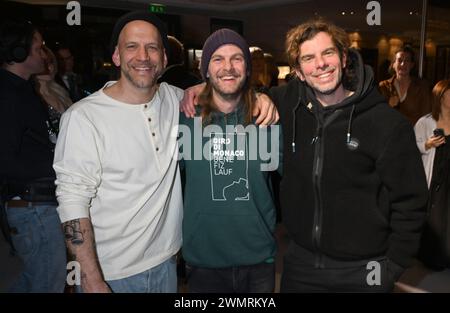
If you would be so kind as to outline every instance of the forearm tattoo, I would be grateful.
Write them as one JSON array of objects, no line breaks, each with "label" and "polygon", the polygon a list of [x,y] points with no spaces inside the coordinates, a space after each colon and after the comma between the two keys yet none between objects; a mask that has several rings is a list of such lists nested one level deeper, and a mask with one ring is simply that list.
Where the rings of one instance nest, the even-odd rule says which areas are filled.
[{"label": "forearm tattoo", "polygon": [[84,243],[84,240],[83,235],[81,230],[80,221],[79,219],[75,219],[64,223],[63,225],[64,229],[64,233],[66,240],[66,241],[70,241],[72,244],[76,245],[80,245]]}]

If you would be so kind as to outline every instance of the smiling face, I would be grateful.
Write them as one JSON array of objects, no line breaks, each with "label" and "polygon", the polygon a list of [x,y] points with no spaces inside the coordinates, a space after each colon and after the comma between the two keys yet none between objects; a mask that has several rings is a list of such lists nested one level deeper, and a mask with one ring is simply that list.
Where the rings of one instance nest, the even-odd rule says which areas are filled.
[{"label": "smiling face", "polygon": [[207,74],[214,92],[221,96],[223,98],[234,98],[239,97],[246,81],[246,65],[243,51],[235,45],[227,44],[218,48],[211,57]]},{"label": "smiling face", "polygon": [[317,95],[331,95],[341,89],[343,90],[342,82],[343,70],[346,65],[346,59],[345,55],[341,58],[338,50],[329,34],[325,32],[320,32],[310,40],[304,41],[300,46],[299,63],[299,67],[296,72],[300,79],[308,84],[314,90]]},{"label": "smiling face", "polygon": [[392,68],[393,68],[396,74],[396,76],[409,76],[412,69],[413,69],[414,65],[411,54],[407,52],[403,51],[401,51],[396,53],[394,63],[392,64]]},{"label": "smiling face", "polygon": [[167,59],[160,35],[158,29],[150,23],[141,20],[137,20],[128,23],[122,30],[119,37],[117,46],[113,55],[113,61],[116,66],[120,66],[121,70],[121,81],[136,88],[143,89],[154,88],[167,63]]}]

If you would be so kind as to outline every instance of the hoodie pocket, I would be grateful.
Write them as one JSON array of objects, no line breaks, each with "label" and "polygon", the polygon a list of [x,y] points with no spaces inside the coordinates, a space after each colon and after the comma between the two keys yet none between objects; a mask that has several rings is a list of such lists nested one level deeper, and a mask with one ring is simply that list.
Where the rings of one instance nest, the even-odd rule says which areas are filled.
[{"label": "hoodie pocket", "polygon": [[376,255],[383,254],[386,248],[389,231],[389,226],[378,210],[375,199],[369,197],[359,196],[356,194],[340,193],[339,197],[336,197],[334,204],[326,205],[331,209],[324,213],[324,227],[323,242],[327,247],[335,256],[354,258],[364,258],[371,255]]},{"label": "hoodie pocket", "polygon": [[276,248],[275,241],[273,236],[258,216],[252,215],[224,215],[206,214],[200,213],[198,216],[198,221],[189,236],[184,239],[183,252],[187,261],[191,264],[199,266],[210,267],[224,267],[254,264],[262,262],[267,259],[274,256]]}]

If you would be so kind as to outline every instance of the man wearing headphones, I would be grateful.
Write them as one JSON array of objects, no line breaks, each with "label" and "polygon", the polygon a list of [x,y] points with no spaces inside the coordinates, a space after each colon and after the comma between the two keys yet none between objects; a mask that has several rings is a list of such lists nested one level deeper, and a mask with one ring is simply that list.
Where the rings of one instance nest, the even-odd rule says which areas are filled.
[{"label": "man wearing headphones", "polygon": [[63,292],[65,283],[66,268],[65,244],[56,209],[55,188],[54,184],[55,176],[52,166],[54,148],[49,139],[46,111],[29,80],[31,75],[39,73],[44,69],[43,39],[41,35],[31,23],[5,20],[0,23],[0,145],[0,180],[3,186],[2,202],[4,202],[3,219],[8,223],[3,223],[2,229],[10,240],[12,253],[17,253],[24,263],[24,267],[17,280],[11,283],[8,292]]}]

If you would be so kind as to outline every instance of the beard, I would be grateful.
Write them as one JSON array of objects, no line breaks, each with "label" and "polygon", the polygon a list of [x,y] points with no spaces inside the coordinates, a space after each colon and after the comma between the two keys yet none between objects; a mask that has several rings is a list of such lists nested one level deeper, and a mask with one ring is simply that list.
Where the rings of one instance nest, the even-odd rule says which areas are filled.
[{"label": "beard", "polygon": [[212,87],[215,93],[217,94],[223,99],[227,101],[230,101],[238,99],[240,97],[242,92],[242,88],[238,88],[235,92],[225,92],[221,89],[214,85],[212,85]]},{"label": "beard", "polygon": [[342,80],[343,74],[342,70],[340,71],[339,71],[337,79],[335,85],[331,87],[324,89],[326,88],[321,88],[320,85],[315,84],[311,84],[310,88],[311,87],[317,94],[328,95],[330,95],[334,93],[342,84]]},{"label": "beard", "polygon": [[219,82],[221,78],[227,76],[231,76],[235,78],[236,80],[240,78],[240,75],[233,69],[229,71],[224,71],[220,73],[217,77],[217,79],[210,79],[210,82],[213,89],[219,96],[225,100],[235,100],[239,98],[241,96],[245,82],[245,79],[243,79],[237,84],[235,89],[230,91],[225,90],[221,87]]},{"label": "beard", "polygon": [[328,89],[322,90],[314,87],[315,92],[324,95],[330,95],[334,93],[342,84],[342,80],[340,77],[339,79],[334,87]]},{"label": "beard", "polygon": [[[131,62],[121,69],[121,72],[124,76],[131,84],[137,88],[150,88],[156,85],[158,79],[161,75],[163,69],[156,64],[149,61],[146,62],[134,63]],[[138,68],[143,67],[148,68],[148,73],[144,76],[139,75],[135,72],[134,68]]]}]

